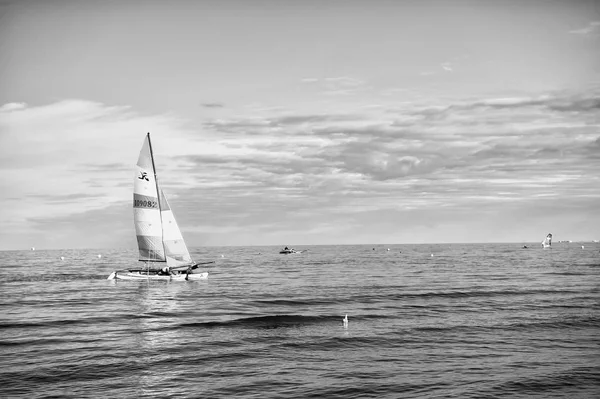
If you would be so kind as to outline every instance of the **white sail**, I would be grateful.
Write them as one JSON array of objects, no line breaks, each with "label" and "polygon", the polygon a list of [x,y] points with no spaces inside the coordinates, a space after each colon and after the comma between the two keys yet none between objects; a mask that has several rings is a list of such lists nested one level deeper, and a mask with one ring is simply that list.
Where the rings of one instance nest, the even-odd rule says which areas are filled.
[{"label": "white sail", "polygon": [[542,244],[542,247],[545,248],[551,247],[552,238],[552,234],[550,233],[549,233],[541,244]]},{"label": "white sail", "polygon": [[164,262],[166,260],[163,242],[163,234],[161,224],[161,218],[160,205],[158,195],[158,187],[152,153],[149,133],[146,137],[137,162],[136,173],[134,180],[134,193],[133,198],[134,218],[134,222],[139,250],[140,260]]},{"label": "white sail", "polygon": [[177,223],[174,214],[169,205],[166,197],[162,189],[160,191],[161,195],[160,200],[162,219],[163,243],[165,250],[167,265],[171,267],[189,266],[194,264]]}]

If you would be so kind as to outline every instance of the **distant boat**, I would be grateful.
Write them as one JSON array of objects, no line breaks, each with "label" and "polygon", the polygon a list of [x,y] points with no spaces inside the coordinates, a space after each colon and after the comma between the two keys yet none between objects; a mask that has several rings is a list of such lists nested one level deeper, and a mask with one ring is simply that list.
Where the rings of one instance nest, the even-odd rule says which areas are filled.
[{"label": "distant boat", "polygon": [[303,250],[299,251],[292,248],[290,249],[287,247],[286,247],[278,252],[280,253],[278,254],[296,254],[305,252],[308,250]]},{"label": "distant boat", "polygon": [[199,265],[207,264],[212,262],[197,263],[193,261],[186,245],[166,197],[157,180],[150,136],[148,132],[143,145],[137,163],[137,172],[134,182],[133,208],[134,212],[134,223],[136,231],[139,253],[139,260],[144,262],[143,267],[114,271],[107,279],[140,280],[166,280],[179,281],[208,279],[208,272],[197,272]]},{"label": "distant boat", "polygon": [[552,234],[550,233],[549,233],[541,244],[542,246],[542,248],[547,248],[551,247],[552,238]]}]

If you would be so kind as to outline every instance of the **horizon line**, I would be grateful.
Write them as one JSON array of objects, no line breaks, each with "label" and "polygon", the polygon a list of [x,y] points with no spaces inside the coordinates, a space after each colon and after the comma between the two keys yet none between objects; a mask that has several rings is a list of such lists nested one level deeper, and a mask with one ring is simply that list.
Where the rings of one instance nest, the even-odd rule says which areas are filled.
[{"label": "horizon line", "polygon": [[[355,244],[299,244],[294,246],[301,247],[316,247],[339,246],[369,246],[373,247],[390,246],[425,245],[477,245],[500,244],[532,244],[541,243],[543,240],[537,241],[511,241],[477,242],[452,242],[410,243],[391,243],[375,244],[371,243]],[[19,251],[47,251],[70,250],[130,250],[134,251],[138,248],[132,247],[126,247],[114,248],[109,247],[65,248],[40,248],[32,247],[28,249],[0,249],[0,252]],[[293,246],[289,244],[267,244],[263,245],[257,244],[251,245],[218,245],[196,246],[189,246],[189,249],[212,248],[232,248],[255,247],[274,247]],[[585,239],[583,240],[558,240],[554,241],[555,244],[562,243],[599,243],[595,239]]]}]

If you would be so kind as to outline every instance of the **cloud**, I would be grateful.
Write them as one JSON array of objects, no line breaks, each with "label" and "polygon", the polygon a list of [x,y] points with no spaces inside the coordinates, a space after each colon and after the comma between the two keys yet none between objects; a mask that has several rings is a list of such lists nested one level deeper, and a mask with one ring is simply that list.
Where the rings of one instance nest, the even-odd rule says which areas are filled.
[{"label": "cloud", "polygon": [[[15,238],[42,237],[58,224],[73,244],[109,242],[91,227],[81,228],[89,237],[77,236],[77,227],[88,220],[109,231],[113,223],[123,242],[131,242],[132,232],[130,207],[132,171],[145,131],[152,131],[159,178],[190,244],[263,244],[294,235],[294,231],[332,232],[343,229],[354,237],[393,237],[399,240],[413,238],[395,233],[383,220],[412,220],[415,237],[460,226],[450,215],[474,212],[483,219],[551,203],[558,207],[566,201],[589,210],[600,198],[600,181],[596,174],[600,164],[598,92],[591,89],[585,92],[558,92],[535,95],[464,99],[445,103],[424,101],[373,107],[345,106],[333,112],[317,109],[300,112],[265,108],[260,114],[248,109],[247,115],[225,111],[220,119],[206,119],[197,125],[173,115],[143,115],[126,106],[111,106],[79,99],[40,106],[3,107],[0,116],[0,206],[5,210],[0,221],[7,228],[0,239],[9,244]],[[378,232],[365,233],[364,222],[376,217]],[[434,215],[439,222],[419,221],[416,214]]]},{"label": "cloud", "polygon": [[160,153],[169,153],[173,146],[177,146],[184,130],[180,120],[170,115],[147,116],[135,113],[128,106],[107,106],[100,103],[81,100],[66,100],[42,106],[3,106],[0,110],[0,172],[3,176],[0,186],[0,204],[4,210],[0,223],[4,226],[2,239],[9,243],[14,229],[30,226],[31,220],[50,215],[55,218],[69,218],[76,214],[103,209],[130,197],[130,187],[121,183],[131,181],[132,168],[146,132],[152,130],[156,132],[157,141],[163,144],[161,133],[169,132],[169,140],[159,148]]},{"label": "cloud", "polygon": [[600,30],[600,21],[591,21],[588,25],[582,28],[574,30],[569,31],[569,33],[578,35],[582,35],[587,36],[595,33]]},{"label": "cloud", "polygon": [[0,112],[8,112],[22,109],[26,108],[27,104],[25,103],[8,103],[0,107]]},{"label": "cloud", "polygon": [[[405,108],[395,113],[386,110],[385,115],[367,115],[365,110],[355,114],[335,115],[291,115],[261,121],[254,119],[247,120],[253,135],[261,136],[261,140],[244,142],[243,149],[245,156],[237,159],[237,174],[249,180],[252,173],[260,173],[265,185],[279,184],[283,187],[297,190],[299,182],[314,191],[311,195],[326,196],[333,192],[344,192],[347,199],[361,192],[367,184],[371,192],[381,183],[404,181],[408,178],[416,177],[437,187],[434,191],[447,193],[451,187],[460,187],[463,192],[470,190],[464,183],[474,185],[486,180],[485,193],[494,183],[502,184],[508,174],[525,174],[526,178],[516,180],[524,192],[545,175],[554,173],[554,167],[567,171],[592,171],[596,163],[585,161],[588,153],[582,150],[595,143],[597,114],[593,94],[577,95],[546,95],[530,98],[521,97],[499,98],[459,102],[440,107]],[[570,143],[560,159],[553,159],[547,151],[550,144],[558,145]],[[482,193],[469,198],[492,198]],[[273,130],[273,126],[285,126],[285,130]],[[578,141],[572,141],[573,133],[582,138]],[[455,179],[456,174],[463,177],[462,184]],[[281,178],[282,172],[295,178]],[[579,114],[564,114],[576,110]],[[236,125],[243,125],[243,121],[237,120]],[[427,202],[421,202],[418,206],[426,206]]]},{"label": "cloud", "polygon": [[278,126],[299,125],[326,122],[339,122],[348,121],[355,122],[362,118],[354,114],[347,115],[343,114],[311,114],[309,115],[287,115],[274,118],[270,120],[271,125]]},{"label": "cloud", "polygon": [[353,95],[365,90],[369,87],[366,82],[360,79],[344,76],[338,77],[314,78],[305,78],[301,80],[304,83],[318,88],[321,92],[321,94],[328,95]]},{"label": "cloud", "polygon": [[443,70],[447,72],[451,72],[455,71],[457,67],[461,65],[464,61],[469,59],[471,55],[465,54],[453,57],[448,61],[443,62],[439,65]]},{"label": "cloud", "polygon": [[[416,112],[424,116],[432,118],[447,118],[457,111],[468,111],[468,110],[486,113],[490,115],[494,114],[492,110],[498,110],[515,111],[524,110],[526,113],[525,118],[530,121],[536,112],[539,116],[546,112],[560,111],[561,112],[581,112],[588,115],[595,115],[593,111],[600,110],[600,91],[592,89],[588,92],[582,93],[548,93],[537,96],[509,97],[491,98],[468,101],[460,101],[450,104],[431,107],[425,107]],[[519,119],[521,115],[517,114],[512,116],[512,120]],[[504,114],[500,114],[502,123],[506,123]]]},{"label": "cloud", "polygon": [[223,108],[224,106],[224,104],[218,103],[204,103],[200,105],[205,108]]}]

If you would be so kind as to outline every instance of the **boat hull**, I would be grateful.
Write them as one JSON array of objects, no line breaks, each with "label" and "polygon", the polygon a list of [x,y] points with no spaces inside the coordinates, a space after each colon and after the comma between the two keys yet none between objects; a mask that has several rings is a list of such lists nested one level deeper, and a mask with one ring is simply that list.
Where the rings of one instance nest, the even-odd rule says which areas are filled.
[{"label": "boat hull", "polygon": [[189,281],[204,280],[208,279],[208,272],[185,274],[187,273],[166,275],[152,274],[148,274],[143,272],[133,271],[115,271],[106,279],[111,280],[142,280],[146,281],[150,280],[167,281]]}]

